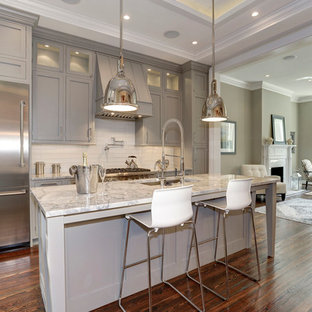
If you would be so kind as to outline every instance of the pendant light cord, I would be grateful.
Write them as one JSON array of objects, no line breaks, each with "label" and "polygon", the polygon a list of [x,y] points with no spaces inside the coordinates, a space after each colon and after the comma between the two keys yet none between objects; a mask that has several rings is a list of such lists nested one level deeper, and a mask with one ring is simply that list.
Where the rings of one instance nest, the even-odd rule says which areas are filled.
[{"label": "pendant light cord", "polygon": [[119,70],[122,71],[124,70],[123,50],[123,0],[120,0],[120,59]]}]

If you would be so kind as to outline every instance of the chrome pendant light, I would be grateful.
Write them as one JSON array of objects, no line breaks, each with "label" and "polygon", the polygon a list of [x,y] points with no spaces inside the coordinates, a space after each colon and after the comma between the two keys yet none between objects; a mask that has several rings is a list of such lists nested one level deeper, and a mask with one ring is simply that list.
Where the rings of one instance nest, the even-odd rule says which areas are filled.
[{"label": "chrome pendant light", "polygon": [[227,120],[227,112],[223,100],[217,93],[217,82],[215,78],[215,36],[214,13],[214,0],[212,0],[212,80],[211,85],[210,94],[206,100],[205,104],[203,105],[202,112],[201,120],[205,122],[218,122]]},{"label": "chrome pendant light", "polygon": [[135,111],[138,109],[136,93],[134,86],[131,81],[131,80],[126,77],[124,71],[123,46],[123,0],[120,0],[120,55],[118,63],[117,72],[116,76],[111,79],[106,87],[104,100],[103,109],[115,112],[128,112]]}]

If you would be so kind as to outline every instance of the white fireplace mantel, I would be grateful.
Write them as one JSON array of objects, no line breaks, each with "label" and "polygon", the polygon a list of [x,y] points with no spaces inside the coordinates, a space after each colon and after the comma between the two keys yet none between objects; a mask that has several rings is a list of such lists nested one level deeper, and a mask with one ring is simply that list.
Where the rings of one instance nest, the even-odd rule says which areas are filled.
[{"label": "white fireplace mantel", "polygon": [[278,167],[283,167],[284,182],[286,183],[287,189],[290,189],[291,178],[292,172],[292,148],[297,145],[275,144],[270,145],[266,143],[263,147],[263,163],[266,167],[268,174],[271,174],[271,168]]}]

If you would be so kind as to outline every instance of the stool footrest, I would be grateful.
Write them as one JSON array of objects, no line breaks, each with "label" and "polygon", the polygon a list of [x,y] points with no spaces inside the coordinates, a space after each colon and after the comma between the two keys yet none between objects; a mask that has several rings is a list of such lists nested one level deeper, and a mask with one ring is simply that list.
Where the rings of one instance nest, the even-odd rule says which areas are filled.
[{"label": "stool footrest", "polygon": [[[144,260],[140,260],[136,262],[126,265],[125,264],[125,269],[127,269],[136,265],[138,265],[144,263],[148,261],[148,259],[142,259]],[[152,260],[162,257],[161,253],[160,255],[158,255],[151,257],[151,261]]]},{"label": "stool footrest", "polygon": [[[228,267],[237,272],[252,280],[253,281],[257,282],[260,280],[258,279],[257,279],[246,273],[233,266],[229,264],[228,263]],[[215,261],[220,264],[226,265],[226,263],[222,261],[218,260]]]},{"label": "stool footrest", "polygon": [[[201,245],[209,242],[214,241],[218,238],[216,237],[212,237],[214,238],[211,238],[198,242],[198,245]],[[192,246],[193,247],[195,247],[194,243]]]},{"label": "stool footrest", "polygon": [[201,312],[204,310],[202,310],[196,305],[188,298],[175,287],[170,283],[167,281],[163,281],[164,283],[165,284],[169,286],[174,290],[181,296],[197,310],[197,311]]},{"label": "stool footrest", "polygon": [[[225,297],[215,291],[204,284],[202,284],[202,287],[214,294],[223,300],[226,301],[229,299]],[[188,272],[186,273],[187,275],[190,279],[198,284],[200,284],[198,280],[197,280],[191,276],[190,276]]]}]

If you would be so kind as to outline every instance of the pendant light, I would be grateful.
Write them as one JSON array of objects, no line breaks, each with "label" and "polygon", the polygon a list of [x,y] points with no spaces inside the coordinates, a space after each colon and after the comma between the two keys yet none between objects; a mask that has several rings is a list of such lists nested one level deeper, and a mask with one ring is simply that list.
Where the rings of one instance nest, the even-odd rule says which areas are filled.
[{"label": "pendant light", "polygon": [[214,0],[212,0],[212,80],[211,85],[210,94],[206,100],[205,104],[203,105],[202,112],[201,120],[205,122],[216,122],[228,120],[226,108],[221,97],[217,93],[216,88],[217,90],[217,82],[215,78],[215,36],[214,13]]},{"label": "pendant light", "polygon": [[138,109],[136,93],[134,86],[131,81],[131,80],[126,77],[124,71],[123,45],[123,0],[120,0],[120,56],[118,62],[117,72],[116,76],[111,79],[108,84],[105,91],[104,102],[103,108],[110,111],[117,112],[128,112],[135,111]]}]

